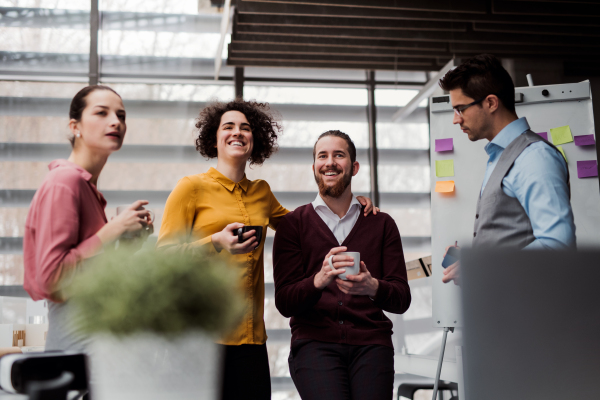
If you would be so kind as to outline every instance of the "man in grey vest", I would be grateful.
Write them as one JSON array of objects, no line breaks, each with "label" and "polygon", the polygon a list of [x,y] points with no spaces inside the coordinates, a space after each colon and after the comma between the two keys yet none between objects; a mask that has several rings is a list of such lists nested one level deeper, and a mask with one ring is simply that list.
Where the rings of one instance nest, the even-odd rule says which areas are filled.
[{"label": "man in grey vest", "polygon": [[[515,89],[511,78],[498,59],[491,55],[485,54],[471,58],[447,73],[440,81],[441,88],[449,92],[454,112],[453,124],[458,124],[471,141],[488,139],[485,150],[489,157],[475,215],[473,238],[473,247],[506,247],[520,249],[563,249],[576,248],[574,220],[570,202],[569,173],[565,160],[556,147],[531,130],[525,117],[518,118],[515,109]],[[459,284],[460,276],[460,263],[456,262],[444,270],[443,282]]]}]

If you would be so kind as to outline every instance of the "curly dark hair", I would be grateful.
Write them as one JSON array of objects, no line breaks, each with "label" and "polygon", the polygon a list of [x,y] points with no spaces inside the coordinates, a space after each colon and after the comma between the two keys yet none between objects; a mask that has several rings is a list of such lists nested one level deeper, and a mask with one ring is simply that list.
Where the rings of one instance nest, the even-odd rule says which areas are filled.
[{"label": "curly dark hair", "polygon": [[198,136],[195,141],[197,151],[206,158],[214,158],[218,156],[216,145],[217,143],[217,131],[220,124],[222,115],[229,111],[238,111],[244,114],[249,122],[253,138],[253,150],[249,159],[251,165],[260,165],[277,150],[277,141],[278,137],[281,133],[282,128],[275,113],[270,108],[268,103],[261,103],[254,101],[245,101],[240,99],[236,99],[227,103],[219,102],[215,102],[202,109],[194,127],[198,130]]}]

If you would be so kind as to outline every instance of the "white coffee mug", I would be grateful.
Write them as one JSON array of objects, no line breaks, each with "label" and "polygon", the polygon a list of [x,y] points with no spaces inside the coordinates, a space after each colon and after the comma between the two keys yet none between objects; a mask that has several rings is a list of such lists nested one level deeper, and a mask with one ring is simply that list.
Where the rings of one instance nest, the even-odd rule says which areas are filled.
[{"label": "white coffee mug", "polygon": [[[354,264],[353,266],[343,267],[346,271],[343,273],[338,275],[339,278],[343,280],[347,280],[347,275],[358,275],[360,272],[360,252],[342,252],[335,255],[336,256],[349,256],[353,258]],[[329,265],[332,270],[335,270],[335,267],[333,265],[333,255],[329,257]]]}]

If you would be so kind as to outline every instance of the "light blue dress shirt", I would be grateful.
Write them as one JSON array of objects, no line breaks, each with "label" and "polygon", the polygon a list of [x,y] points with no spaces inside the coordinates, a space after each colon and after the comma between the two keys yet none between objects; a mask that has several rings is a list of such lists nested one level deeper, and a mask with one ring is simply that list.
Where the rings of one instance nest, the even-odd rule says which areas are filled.
[{"label": "light blue dress shirt", "polygon": [[[561,154],[545,143],[541,141],[529,145],[516,159],[512,168],[502,181],[502,188],[505,194],[518,200],[523,207],[531,222],[535,239],[525,249],[564,249],[576,247],[575,228],[573,215],[570,202],[567,180],[568,173],[566,164]],[[487,183],[505,148],[520,135],[531,128],[525,118],[521,118],[512,122],[499,132],[493,140],[485,146],[485,150],[489,157],[481,190],[483,192]]]}]

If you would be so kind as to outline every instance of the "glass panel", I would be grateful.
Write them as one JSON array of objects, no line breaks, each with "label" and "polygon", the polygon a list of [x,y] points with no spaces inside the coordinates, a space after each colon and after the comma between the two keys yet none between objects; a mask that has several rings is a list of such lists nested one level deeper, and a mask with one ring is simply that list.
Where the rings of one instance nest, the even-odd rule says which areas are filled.
[{"label": "glass panel", "polygon": [[35,8],[58,9],[85,10],[89,10],[91,2],[79,0],[0,0],[0,7],[12,7]]},{"label": "glass panel", "polygon": [[164,13],[179,14],[197,14],[200,12],[217,12],[217,8],[210,6],[210,0],[179,0],[175,1],[167,0],[100,0],[99,6],[101,10],[110,11],[119,11]]},{"label": "glass panel", "polygon": [[367,89],[339,88],[294,87],[264,86],[244,86],[244,98],[251,99],[263,102],[286,104],[320,104],[343,105],[352,105],[367,106]]}]

